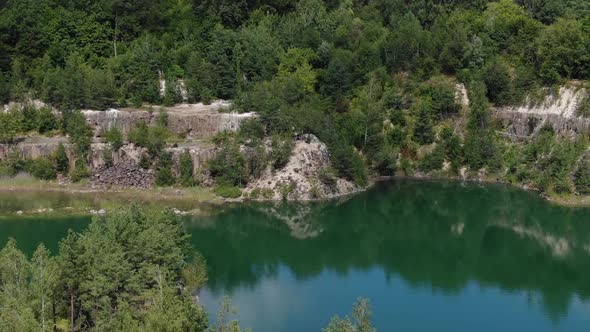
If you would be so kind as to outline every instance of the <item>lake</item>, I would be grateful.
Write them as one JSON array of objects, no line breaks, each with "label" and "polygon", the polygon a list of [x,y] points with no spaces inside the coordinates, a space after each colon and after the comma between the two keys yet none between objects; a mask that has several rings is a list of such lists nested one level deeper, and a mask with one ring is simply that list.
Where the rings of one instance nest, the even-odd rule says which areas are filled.
[{"label": "lake", "polygon": [[[228,207],[213,215],[186,217],[185,224],[195,248],[205,256],[210,270],[208,286],[198,292],[200,300],[211,313],[213,322],[216,309],[226,293],[231,297],[241,325],[257,332],[278,331],[322,331],[334,314],[346,315],[359,295],[370,299],[373,311],[373,322],[379,331],[590,331],[590,209],[561,207],[548,203],[535,194],[500,185],[461,184],[457,182],[404,180],[379,184],[370,190],[346,200],[311,204],[270,204],[248,203]],[[25,198],[16,201],[2,200],[0,208],[6,215],[0,219],[0,246],[4,245],[8,237],[16,237],[20,248],[30,253],[42,241],[55,252],[59,240],[70,228],[81,230],[88,224],[90,217],[15,216],[15,205],[31,199]],[[51,199],[45,204],[56,204]]]}]

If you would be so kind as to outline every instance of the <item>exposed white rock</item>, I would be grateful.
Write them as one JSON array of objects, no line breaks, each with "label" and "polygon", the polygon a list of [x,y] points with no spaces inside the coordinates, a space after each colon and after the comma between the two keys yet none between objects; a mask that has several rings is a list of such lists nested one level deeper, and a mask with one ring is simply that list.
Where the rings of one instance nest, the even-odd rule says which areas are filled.
[{"label": "exposed white rock", "polygon": [[[361,190],[358,186],[351,182],[340,178],[334,178],[332,184],[322,183],[320,176],[321,172],[331,166],[330,155],[327,146],[311,135],[296,141],[294,148],[287,164],[281,169],[273,172],[269,167],[261,177],[252,182],[245,188],[244,193],[254,199],[291,200],[309,200],[341,196]],[[267,193],[259,196],[262,192]]]}]

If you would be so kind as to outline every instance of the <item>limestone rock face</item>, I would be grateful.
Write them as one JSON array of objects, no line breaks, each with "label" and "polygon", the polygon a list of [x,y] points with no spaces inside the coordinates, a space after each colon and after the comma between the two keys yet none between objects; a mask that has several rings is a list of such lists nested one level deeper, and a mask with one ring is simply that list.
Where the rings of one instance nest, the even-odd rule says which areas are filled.
[{"label": "limestone rock face", "polygon": [[549,92],[542,102],[535,103],[529,100],[523,105],[516,107],[500,107],[493,110],[494,117],[499,121],[504,131],[505,135],[518,139],[527,138],[535,134],[542,128],[547,125],[553,128],[555,132],[563,136],[573,136],[577,133],[585,133],[590,132],[590,119],[576,116],[576,112],[583,99],[588,97],[588,93],[586,89],[573,86],[565,86],[560,88],[557,95]]},{"label": "limestone rock face", "polygon": [[161,110],[165,110],[168,115],[168,129],[172,132],[179,135],[186,135],[186,137],[199,139],[211,137],[221,131],[228,130],[237,130],[241,122],[256,115],[252,113],[245,113],[241,114],[234,112],[226,112],[231,106],[230,102],[222,101],[216,101],[209,105],[199,104],[181,104],[171,107],[155,107],[151,110],[137,109],[111,109],[104,111],[85,110],[83,112],[89,125],[94,129],[95,136],[99,137],[107,130],[115,126],[119,128],[125,135],[127,134],[140,123],[155,124],[157,121]]},{"label": "limestone rock face", "polygon": [[245,195],[255,199],[279,200],[283,199],[304,201],[341,196],[361,190],[358,186],[351,182],[340,178],[333,178],[330,183],[322,182],[321,173],[331,166],[330,155],[327,146],[312,135],[298,139],[287,164],[282,169],[273,171],[269,167],[261,177],[250,183],[244,191]]}]

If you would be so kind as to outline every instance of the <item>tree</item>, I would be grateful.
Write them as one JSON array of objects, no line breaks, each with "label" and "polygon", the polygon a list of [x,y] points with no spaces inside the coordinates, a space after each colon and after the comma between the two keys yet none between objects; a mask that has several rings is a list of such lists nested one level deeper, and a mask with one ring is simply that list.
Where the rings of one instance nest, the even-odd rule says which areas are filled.
[{"label": "tree", "polygon": [[38,110],[37,121],[37,129],[39,133],[46,133],[59,128],[58,120],[52,109],[48,107],[43,107]]},{"label": "tree", "polygon": [[541,77],[548,83],[555,83],[559,81],[560,77],[569,78],[578,78],[587,77],[590,73],[590,55],[587,53],[590,48],[590,39],[587,32],[582,23],[576,20],[566,19],[558,19],[555,23],[544,29],[539,38],[539,56],[541,60]]},{"label": "tree", "polygon": [[36,316],[40,320],[41,331],[50,331],[54,329],[50,327],[49,319],[52,314],[52,307],[53,303],[59,275],[58,267],[55,258],[51,257],[49,252],[42,243],[40,244],[33,254],[31,262],[31,286]]},{"label": "tree", "polygon": [[484,66],[484,80],[487,90],[487,96],[491,102],[500,106],[505,105],[511,101],[512,101],[513,83],[511,75],[511,69],[502,58],[497,57]]},{"label": "tree", "polygon": [[60,143],[55,153],[54,157],[56,165],[56,171],[63,174],[67,174],[69,167],[69,159],[68,157],[64,146],[63,143]]},{"label": "tree", "polygon": [[188,151],[184,151],[179,157],[180,179],[180,183],[185,186],[192,186],[195,184],[194,179],[194,165],[192,157]]},{"label": "tree", "polygon": [[415,108],[417,112],[416,117],[416,122],[413,136],[415,141],[420,144],[423,145],[432,143],[434,140],[434,134],[433,130],[431,108],[432,110],[432,103],[430,98],[426,96],[426,98],[419,100]]},{"label": "tree", "polygon": [[84,116],[81,111],[75,110],[77,111],[68,112],[64,114],[65,130],[69,137],[70,141],[74,146],[78,157],[82,158],[86,157],[91,145],[93,134],[92,129],[87,125],[86,120]]},{"label": "tree", "polygon": [[490,112],[488,102],[485,93],[485,85],[480,82],[471,82],[469,94],[470,102],[470,112],[467,127],[467,134],[465,140],[465,157],[467,162],[471,168],[476,170],[487,165],[493,167],[497,166],[497,150],[493,130],[491,127]]},{"label": "tree", "polygon": [[582,159],[578,166],[573,176],[575,188],[577,193],[584,195],[590,195],[590,159],[586,154]]},{"label": "tree", "polygon": [[172,172],[172,157],[170,153],[161,151],[159,154],[156,173],[156,185],[161,186],[168,186],[173,185],[176,181],[174,176]]},{"label": "tree", "polygon": [[7,112],[0,112],[0,142],[8,144],[13,142],[17,134],[22,131],[22,114],[16,109],[12,109]]},{"label": "tree", "polygon": [[374,332],[377,330],[372,326],[371,319],[371,314],[372,316],[369,300],[364,298],[358,298],[354,304],[351,316],[352,318],[347,316],[342,319],[338,316],[333,317],[328,326],[322,332]]}]

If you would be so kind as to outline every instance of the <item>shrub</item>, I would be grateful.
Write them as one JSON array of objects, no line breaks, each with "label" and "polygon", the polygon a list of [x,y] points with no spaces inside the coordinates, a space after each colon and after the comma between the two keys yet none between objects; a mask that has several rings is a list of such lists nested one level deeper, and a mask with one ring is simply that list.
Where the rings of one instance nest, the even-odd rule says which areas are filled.
[{"label": "shrub", "polygon": [[103,156],[105,164],[106,167],[110,167],[113,166],[113,150],[109,147],[107,147],[103,152]]},{"label": "shrub", "polygon": [[117,126],[113,126],[108,130],[104,133],[104,135],[106,142],[110,145],[113,150],[113,151],[117,151],[122,147],[123,143],[123,136],[121,132]]},{"label": "shrub", "polygon": [[342,177],[348,180],[352,181],[361,186],[367,185],[368,179],[368,175],[366,166],[360,155],[350,146],[341,143],[334,146],[331,150],[332,165],[338,172],[339,177]]},{"label": "shrub", "polygon": [[214,159],[209,164],[209,170],[212,176],[220,183],[221,183],[233,186],[242,186],[246,184],[248,180],[248,169],[246,160],[240,151],[239,145],[235,142],[227,142],[218,153]]},{"label": "shrub", "polygon": [[91,128],[87,125],[86,120],[83,114],[79,111],[75,111],[73,112],[65,113],[64,116],[65,129],[70,138],[71,143],[75,145],[77,155],[82,156],[86,156],[91,144],[92,140],[93,133]]},{"label": "shrub", "polygon": [[68,172],[69,168],[69,159],[66,153],[64,145],[60,143],[57,150],[56,151],[54,157],[56,165],[56,168],[57,172],[64,174]]},{"label": "shrub", "polygon": [[195,186],[194,173],[194,164],[191,156],[188,151],[184,151],[180,156],[179,160],[180,176],[180,183],[185,186]]},{"label": "shrub", "polygon": [[238,187],[224,184],[219,184],[221,185],[216,186],[214,190],[215,194],[224,198],[238,198],[242,195],[241,191]]},{"label": "shrub", "polygon": [[78,182],[90,176],[90,173],[87,167],[85,162],[83,160],[79,159],[80,160],[76,160],[74,169],[73,170],[70,175],[73,182]]},{"label": "shrub", "polygon": [[431,153],[425,156],[419,164],[418,167],[419,170],[427,173],[434,170],[439,170],[442,168],[445,156],[445,152],[443,144],[438,144]]},{"label": "shrub", "polygon": [[38,128],[39,133],[46,133],[59,128],[59,122],[56,116],[53,112],[50,107],[44,107],[38,110],[37,121]]},{"label": "shrub", "polygon": [[239,131],[239,134],[242,140],[260,140],[264,138],[265,134],[265,130],[264,126],[258,118],[251,118],[241,123]]},{"label": "shrub", "polygon": [[276,135],[272,137],[271,146],[270,158],[273,169],[277,170],[283,168],[288,162],[295,144],[293,138],[287,136],[281,137]]},{"label": "shrub", "polygon": [[574,183],[576,191],[580,194],[585,195],[590,195],[590,157],[585,156],[580,163],[574,175]]},{"label": "shrub", "polygon": [[153,157],[157,156],[161,152],[165,145],[166,140],[168,136],[168,130],[164,127],[159,126],[153,127],[148,127],[145,123],[141,122],[138,126],[131,130],[128,136],[129,141],[139,146],[147,148],[149,153]]},{"label": "shrub", "polygon": [[156,185],[161,186],[168,186],[172,185],[176,182],[171,168],[172,166],[172,158],[171,154],[166,152],[162,152],[159,156],[157,167],[156,178]]},{"label": "shrub", "polygon": [[319,174],[319,178],[320,182],[321,182],[328,187],[331,188],[335,187],[335,186],[337,182],[337,174],[336,170],[330,167],[327,167],[320,170]]},{"label": "shrub", "polygon": [[37,158],[32,161],[29,167],[29,172],[35,177],[39,179],[46,180],[51,180],[56,178],[57,174],[54,163],[50,160],[46,158]]}]

